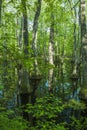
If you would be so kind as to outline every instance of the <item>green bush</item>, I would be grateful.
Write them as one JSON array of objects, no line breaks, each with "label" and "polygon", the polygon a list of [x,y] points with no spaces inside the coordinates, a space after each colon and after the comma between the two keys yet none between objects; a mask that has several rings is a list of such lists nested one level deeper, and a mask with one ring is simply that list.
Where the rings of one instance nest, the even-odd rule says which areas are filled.
[{"label": "green bush", "polygon": [[61,99],[58,98],[52,95],[47,95],[49,96],[46,96],[42,98],[38,98],[36,99],[36,103],[34,105],[30,104],[27,105],[27,108],[26,113],[27,111],[30,115],[31,113],[34,120],[35,118],[35,126],[33,127],[32,125],[30,126],[31,130],[49,130],[47,129],[52,130],[66,130],[65,125],[64,123],[60,124],[59,122],[58,124],[58,118],[61,118],[58,116],[60,116],[59,114],[63,111],[64,107],[64,105],[62,105],[62,103]]},{"label": "green bush", "polygon": [[70,127],[74,129],[75,130],[86,130],[87,128],[87,118],[86,117],[82,117],[82,115],[78,120],[76,117],[72,116],[71,118],[72,122],[71,121]]},{"label": "green bush", "polygon": [[17,117],[11,118],[8,116],[12,113],[10,112],[1,112],[0,115],[0,130],[26,130],[27,126],[26,121],[23,120],[22,117]]}]

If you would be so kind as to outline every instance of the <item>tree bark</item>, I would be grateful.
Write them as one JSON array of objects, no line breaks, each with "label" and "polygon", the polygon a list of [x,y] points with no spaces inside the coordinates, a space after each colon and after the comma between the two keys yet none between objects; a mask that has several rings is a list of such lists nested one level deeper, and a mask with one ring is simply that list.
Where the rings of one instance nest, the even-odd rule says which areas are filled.
[{"label": "tree bark", "polygon": [[[54,51],[54,16],[52,12],[51,16],[51,20],[50,33],[49,46],[49,63],[52,65],[54,65],[54,59],[53,61]],[[53,68],[49,70],[49,92],[53,92]]]},{"label": "tree bark", "polygon": [[1,24],[1,16],[2,4],[2,0],[0,0],[0,26]]},{"label": "tree bark", "polygon": [[37,8],[34,19],[33,28],[33,33],[32,44],[33,54],[35,59],[34,62],[34,72],[37,76],[38,70],[37,64],[38,65],[36,57],[37,57],[37,37],[38,23],[41,10],[41,4],[42,0],[38,0],[37,4]]},{"label": "tree bark", "polygon": [[86,12],[85,7],[86,5],[85,0],[81,0],[80,3],[80,17],[81,31],[81,42],[82,50],[81,48],[82,52],[81,55],[82,53],[82,73],[83,81],[84,85],[87,85],[87,40],[86,27]]},{"label": "tree bark", "polygon": [[[30,91],[29,76],[28,71],[25,67],[24,69],[21,62],[18,67],[19,67],[18,70],[18,79],[19,77],[18,82],[19,89],[20,93],[19,91],[20,95],[20,100],[22,101],[20,101],[22,106],[24,106],[23,109],[23,114],[22,112],[24,119],[29,120],[29,116],[28,113],[24,112],[24,111],[26,108],[26,104],[30,103],[29,102],[29,95]],[[28,25],[27,16],[26,1],[22,0],[21,1],[22,6],[23,12],[22,10],[23,16],[23,45],[24,49],[23,47],[24,55],[24,57],[27,61],[28,59],[29,52],[28,49],[29,42],[28,39]]]},{"label": "tree bark", "polygon": [[[83,103],[85,103],[87,107],[87,40],[86,25],[86,11],[85,6],[86,8],[86,4],[85,0],[80,0],[80,17],[81,31],[81,42],[82,50],[81,48],[82,52],[81,50],[82,54],[82,87],[80,93],[81,100],[85,102]],[[87,114],[87,109],[84,109],[86,110],[82,111],[81,115],[82,113],[82,116],[86,116]]]},{"label": "tree bark", "polygon": [[29,43],[28,38],[28,26],[27,13],[26,5],[26,1],[22,0],[21,0],[23,9],[23,32],[24,46],[24,50],[25,58],[27,56],[29,52],[28,51],[28,47]]},{"label": "tree bark", "polygon": [[[24,52],[24,57],[27,61],[28,59],[29,52],[28,49],[29,44],[28,37],[28,26],[27,15],[26,2],[27,1],[22,0],[21,3],[22,1],[23,11],[23,42],[24,50],[23,48]],[[24,93],[28,92],[30,84],[29,86],[29,76],[28,72],[26,68],[24,69],[23,67],[23,74],[22,85],[23,87],[22,90],[23,88],[22,92],[26,92]]]}]

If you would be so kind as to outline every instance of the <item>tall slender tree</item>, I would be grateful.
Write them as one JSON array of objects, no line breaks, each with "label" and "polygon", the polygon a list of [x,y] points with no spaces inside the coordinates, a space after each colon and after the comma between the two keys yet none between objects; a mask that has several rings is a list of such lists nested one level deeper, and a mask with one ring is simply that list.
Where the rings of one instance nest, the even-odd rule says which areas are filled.
[{"label": "tall slender tree", "polygon": [[[29,103],[29,97],[30,89],[29,78],[29,74],[27,69],[22,66],[22,62],[19,66],[18,75],[19,81],[20,95],[21,105],[26,106],[27,103]],[[23,20],[23,45],[24,59],[27,60],[28,60],[28,54],[29,56],[28,47],[29,43],[28,38],[28,34],[29,36],[28,31],[28,23],[27,14],[26,1],[22,0],[21,1],[22,8]],[[28,114],[25,112],[23,112],[23,117],[28,120],[29,120]],[[25,107],[24,108],[25,110]]]},{"label": "tall slender tree", "polygon": [[[54,52],[54,15],[52,11],[51,16],[50,32],[49,45],[49,63],[52,65],[54,65],[54,58],[53,60]],[[49,92],[52,92],[53,90],[53,69],[52,67],[49,71]]]},{"label": "tall slender tree", "polygon": [[1,16],[2,4],[2,0],[0,0],[0,25],[1,23]]},{"label": "tall slender tree", "polygon": [[32,44],[33,54],[35,59],[34,62],[34,72],[37,76],[38,70],[38,66],[37,68],[38,64],[36,59],[37,55],[37,37],[38,23],[41,10],[41,6],[42,0],[38,0],[37,3],[37,7],[34,19],[33,26],[33,31]]},{"label": "tall slender tree", "polygon": [[86,56],[87,56],[86,51],[86,45],[87,47],[86,43],[87,45],[86,40],[86,8],[85,10],[86,5],[85,0],[81,0],[80,3],[80,17],[81,31],[81,48],[82,52],[81,50],[82,58],[82,67],[83,65],[82,69],[83,68],[82,72],[83,70],[82,74],[83,78],[83,82],[86,82],[86,74],[85,76],[86,72],[85,74],[86,71],[86,67],[85,69],[86,65],[86,61],[87,63],[86,59],[87,61]]},{"label": "tall slender tree", "polygon": [[86,25],[86,4],[85,0],[80,0],[80,17],[81,31],[81,47],[82,61],[82,90],[81,88],[82,92],[81,90],[83,97],[82,95],[82,99],[84,96],[84,99],[87,99],[87,40]]}]

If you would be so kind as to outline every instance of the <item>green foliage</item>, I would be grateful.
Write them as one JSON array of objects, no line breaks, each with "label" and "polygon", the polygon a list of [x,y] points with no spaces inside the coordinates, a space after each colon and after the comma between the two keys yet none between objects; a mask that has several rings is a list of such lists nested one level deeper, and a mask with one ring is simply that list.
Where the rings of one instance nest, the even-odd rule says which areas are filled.
[{"label": "green foliage", "polygon": [[82,102],[80,102],[74,99],[70,99],[72,100],[69,100],[68,104],[66,106],[70,108],[73,108],[73,110],[82,110],[86,109],[86,105]]},{"label": "green foliage", "polygon": [[8,111],[10,112],[4,112],[0,113],[0,129],[3,130],[25,130],[27,128],[27,124],[26,121],[23,120],[22,117],[16,117],[12,118],[10,117],[13,113],[13,111]]},{"label": "green foliage", "polygon": [[37,119],[35,121],[36,127],[35,125],[36,130],[40,129],[41,130],[48,130],[46,129],[59,130],[57,129],[62,130],[67,130],[64,128],[64,124],[57,124],[58,121],[57,121],[59,117],[59,115],[62,111],[64,109],[64,105],[63,107],[61,99],[59,99],[56,97],[52,95],[47,95],[49,96],[46,96],[42,98],[37,98],[36,103],[34,105],[30,104],[27,105],[27,110],[25,111],[29,113],[29,114],[31,113],[33,117],[33,118]]},{"label": "green foliage", "polygon": [[3,90],[3,86],[4,87],[1,83],[0,85],[0,90]]},{"label": "green foliage", "polygon": [[[68,104],[63,104],[62,100],[58,98],[57,97],[52,95],[49,95],[41,98],[37,98],[36,101],[36,103],[34,105],[30,104],[27,105],[27,109],[26,112],[29,112],[27,113],[32,114],[32,116],[35,120],[35,124],[34,128],[30,123],[30,130],[39,130],[37,129],[44,130],[50,129],[55,130],[67,130],[71,128],[71,129],[78,130],[85,130],[83,129],[87,127],[87,118],[80,115],[80,116],[79,120],[78,118],[71,115],[69,116],[73,116],[69,119],[72,121],[68,124],[62,121],[59,121],[61,117],[59,116],[64,116],[59,114],[66,108],[66,107],[74,110],[73,111],[73,112],[79,110],[80,110],[80,111],[85,109],[86,108],[84,104],[84,103],[77,102],[77,101],[73,99],[68,102]],[[66,126],[68,127],[65,127]]]},{"label": "green foliage", "polygon": [[[72,56],[70,60],[68,57],[73,55],[71,54],[75,55],[74,40],[75,42],[74,35],[76,35],[76,50],[77,57],[79,57],[81,49],[80,38],[80,33],[78,37],[78,33],[80,32],[79,21],[79,16],[75,16],[77,17],[76,30],[76,34],[74,32],[74,19],[75,19],[72,15],[71,7],[69,7],[70,5],[68,1],[69,0],[44,0],[42,1],[42,5],[40,17],[38,23],[38,28],[36,42],[36,57],[32,56],[33,54],[32,45],[33,31],[33,26],[35,13],[37,10],[37,0],[30,1],[28,0],[22,1],[27,3],[25,5],[20,1],[22,0],[3,0],[1,9],[2,8],[1,14],[0,14],[2,19],[0,27],[0,83],[0,90],[3,90],[3,95],[4,97],[0,99],[0,103],[1,103],[3,107],[9,99],[11,99],[15,91],[17,86],[22,86],[21,82],[23,76],[22,74],[23,70],[27,70],[29,76],[33,76],[35,69],[34,67],[35,57],[37,61],[37,65],[41,75],[46,75],[42,77],[48,77],[48,73],[50,69],[55,69],[55,65],[53,65],[49,64],[49,52],[50,26],[50,22],[53,21],[54,25],[54,55],[59,55],[60,57],[60,61],[61,61],[58,66],[58,62],[57,60],[58,69],[56,66],[57,76],[53,75],[53,81],[55,77],[57,82],[58,82],[62,81],[63,82],[59,84],[61,84],[63,84],[64,77],[64,73],[66,73],[66,77],[70,77],[71,72],[72,70],[72,66],[68,61],[72,61]],[[85,105],[74,100],[70,100],[68,104],[63,104],[62,100],[55,96],[51,95],[48,95],[42,98],[37,98],[36,102],[34,105],[30,104],[28,104],[26,112],[27,111],[30,115],[31,113],[34,119],[35,117],[35,127],[30,124],[29,130],[48,130],[46,129],[55,130],[66,130],[64,122],[62,123],[58,123],[58,122],[60,118],[60,114],[63,110],[65,106],[66,107],[75,110],[81,110],[85,109]],[[18,117],[9,118],[9,114],[12,114],[11,111],[9,113],[5,112],[4,113],[0,113],[0,126],[1,130],[25,130],[27,126],[26,127],[26,123],[22,118]],[[22,12],[26,13],[25,8],[27,11],[27,15],[28,15],[26,19],[28,22],[29,28],[28,26],[29,36],[29,45],[27,49],[29,50],[28,58],[26,60],[24,53],[24,47],[23,42],[24,44],[23,35],[25,31],[24,29],[23,31],[24,23]],[[75,126],[75,130],[83,130],[83,126],[87,125],[87,120],[86,118],[84,123],[80,128],[80,123],[82,123],[82,120],[77,120],[76,118],[72,118],[72,120],[71,127]],[[85,90],[84,90],[82,95],[86,95],[87,91]],[[66,59],[67,63],[64,62],[63,55]],[[27,83],[25,83],[24,88],[27,89]],[[70,3],[73,4],[72,8],[75,5],[74,1]],[[64,91],[70,92],[70,88],[66,91],[64,87]],[[4,108],[0,108],[0,111],[6,110]],[[53,20],[51,16],[52,12],[54,16]],[[57,95],[61,95],[60,91],[59,92],[58,90]],[[59,86],[61,91],[62,89],[62,85]],[[22,72],[19,76],[19,72],[21,71]],[[43,93],[43,90],[40,90],[41,93]],[[63,92],[63,97],[65,93],[66,92]],[[57,86],[59,85],[58,83],[56,85]],[[19,92],[17,93],[20,93],[20,89]]]},{"label": "green foliage", "polygon": [[85,130],[87,127],[87,118],[85,117],[80,117],[80,119],[78,119],[73,116],[71,117],[72,123],[70,124],[71,128],[73,128],[75,130]]},{"label": "green foliage", "polygon": [[51,96],[46,96],[42,98],[37,98],[36,103],[35,102],[34,106],[30,104],[28,104],[28,112],[32,112],[33,111],[34,112],[33,115],[34,116],[38,119],[39,118],[46,117],[44,118],[49,118],[49,119],[58,116],[56,114],[61,112],[63,109],[62,101],[54,96],[53,95]]}]

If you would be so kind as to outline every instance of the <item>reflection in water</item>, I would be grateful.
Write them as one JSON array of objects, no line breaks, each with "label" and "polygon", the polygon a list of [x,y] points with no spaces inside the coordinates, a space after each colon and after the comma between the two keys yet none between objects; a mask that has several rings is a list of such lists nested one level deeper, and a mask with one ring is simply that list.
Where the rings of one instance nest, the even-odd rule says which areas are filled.
[{"label": "reflection in water", "polygon": [[[53,90],[54,96],[55,94],[57,98],[61,98],[62,99],[64,103],[68,103],[71,99],[73,101],[75,100],[77,104],[80,103],[80,99],[79,95],[81,88],[81,84],[80,86],[81,81],[80,80],[80,75],[78,79],[74,80],[74,77],[72,81],[71,77],[72,71],[73,66],[72,68],[71,63],[67,62],[69,63],[65,62],[67,63],[64,63],[64,66],[63,64],[61,69],[61,65],[59,69],[58,67],[54,69],[53,82]],[[59,122],[63,121],[69,123],[71,122],[71,116],[75,116],[78,120],[81,114],[81,110],[80,108],[76,110],[74,108],[74,104],[73,107],[70,108],[70,107],[65,108],[61,114],[60,115],[60,119],[58,119]],[[48,79],[49,81],[48,76],[47,74],[42,80],[37,90],[37,98],[40,94],[40,97],[48,94],[48,90],[49,84]]]}]

